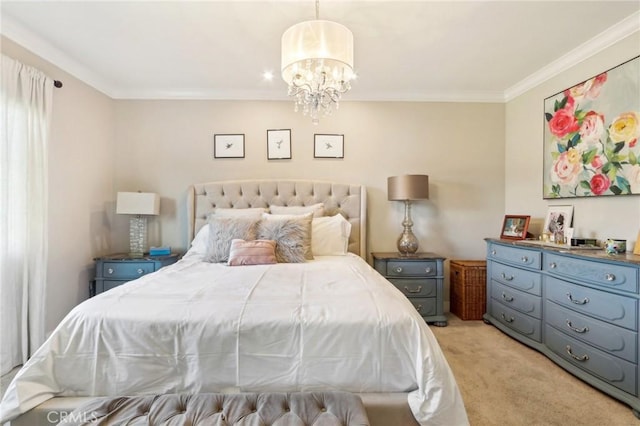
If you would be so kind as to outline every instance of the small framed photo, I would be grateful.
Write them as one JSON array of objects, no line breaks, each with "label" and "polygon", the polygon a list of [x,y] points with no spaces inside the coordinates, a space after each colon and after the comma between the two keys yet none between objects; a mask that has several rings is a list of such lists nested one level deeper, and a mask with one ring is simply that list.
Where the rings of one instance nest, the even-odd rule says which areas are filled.
[{"label": "small framed photo", "polygon": [[573,209],[573,205],[558,205],[554,206],[549,206],[543,228],[543,233],[549,234],[551,236],[555,239],[556,234],[560,236],[564,239],[566,230],[572,227]]},{"label": "small framed photo", "polygon": [[287,159],[291,159],[291,129],[275,129],[273,130],[267,130],[267,156],[268,160]]},{"label": "small framed photo", "polygon": [[522,240],[526,238],[530,220],[530,216],[526,215],[505,215],[502,227],[500,238],[503,239],[507,239]]},{"label": "small framed photo", "polygon": [[244,158],[245,154],[245,134],[214,134],[214,158]]},{"label": "small framed photo", "polygon": [[344,134],[314,134],[314,158],[344,158]]}]

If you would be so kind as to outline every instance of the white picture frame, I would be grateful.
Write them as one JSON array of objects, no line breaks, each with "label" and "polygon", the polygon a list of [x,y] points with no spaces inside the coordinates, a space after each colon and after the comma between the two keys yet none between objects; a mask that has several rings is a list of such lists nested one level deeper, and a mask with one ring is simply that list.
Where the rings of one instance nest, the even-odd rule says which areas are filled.
[{"label": "white picture frame", "polygon": [[245,154],[245,134],[214,134],[214,159],[223,158],[244,158]]},{"label": "white picture frame", "polygon": [[554,235],[559,233],[564,236],[567,229],[572,227],[573,213],[573,205],[554,205],[548,207],[548,209],[543,228],[543,233]]},{"label": "white picture frame", "polygon": [[314,158],[344,158],[344,134],[314,134]]},{"label": "white picture frame", "polygon": [[291,129],[271,129],[267,131],[267,160],[275,160],[290,159],[292,158],[291,149]]}]

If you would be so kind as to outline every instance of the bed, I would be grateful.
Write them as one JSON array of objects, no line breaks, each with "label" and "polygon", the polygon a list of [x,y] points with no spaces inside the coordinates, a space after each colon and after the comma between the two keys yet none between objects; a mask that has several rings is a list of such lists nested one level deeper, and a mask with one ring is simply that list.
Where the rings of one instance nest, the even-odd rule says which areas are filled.
[{"label": "bed", "polygon": [[[91,298],[73,309],[13,379],[2,401],[1,422],[12,420],[12,425],[50,424],[92,397],[104,396],[218,392],[227,393],[250,392],[345,391],[361,395],[372,425],[467,425],[468,421],[457,384],[432,332],[405,297],[366,263],[366,191],[364,186],[302,180],[215,181],[190,186],[187,197],[188,226],[191,248],[179,262]],[[212,215],[270,209],[260,214],[260,224],[275,218],[277,223],[299,224],[300,209],[321,205],[303,219],[312,224],[318,252],[301,262],[230,266],[234,250],[226,263],[206,261],[212,247],[204,248],[198,242],[215,240],[211,235],[225,219],[211,220]],[[326,235],[314,224],[331,222],[350,232],[334,239],[333,227]],[[344,240],[344,253],[333,244]],[[271,211],[284,213],[279,219]],[[287,247],[284,239],[276,245]]]}]

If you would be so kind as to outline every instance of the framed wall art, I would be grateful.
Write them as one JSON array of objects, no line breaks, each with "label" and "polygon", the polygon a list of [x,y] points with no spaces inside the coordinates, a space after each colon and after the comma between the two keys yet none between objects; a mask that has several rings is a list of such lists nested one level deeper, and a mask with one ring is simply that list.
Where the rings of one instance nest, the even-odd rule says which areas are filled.
[{"label": "framed wall art", "polygon": [[344,135],[340,134],[314,134],[314,158],[344,158]]},{"label": "framed wall art", "polygon": [[268,160],[283,159],[291,159],[291,129],[275,129],[273,130],[267,130],[267,156]]},{"label": "framed wall art", "polygon": [[214,158],[244,158],[245,154],[245,147],[244,149],[245,138],[245,134],[214,134]]},{"label": "framed wall art", "polygon": [[505,215],[500,236],[501,239],[512,239],[521,240],[526,238],[529,224],[530,220],[530,216],[526,215]]},{"label": "framed wall art", "polygon": [[571,87],[544,100],[543,199],[640,194],[640,102],[640,55],[613,68]]}]

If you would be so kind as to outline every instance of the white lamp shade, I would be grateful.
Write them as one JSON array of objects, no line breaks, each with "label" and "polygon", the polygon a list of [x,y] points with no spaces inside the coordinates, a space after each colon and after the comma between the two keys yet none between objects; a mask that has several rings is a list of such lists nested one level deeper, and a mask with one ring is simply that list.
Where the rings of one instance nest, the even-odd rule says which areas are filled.
[{"label": "white lamp shade", "polygon": [[299,61],[322,59],[327,67],[343,69],[345,81],[349,81],[353,75],[354,52],[353,45],[353,34],[348,28],[336,22],[320,20],[302,22],[292,26],[284,32],[281,42],[281,64],[282,76],[286,83],[290,83],[293,77],[299,70]]},{"label": "white lamp shade", "polygon": [[160,199],[159,195],[154,193],[132,192],[117,192],[117,199],[116,214],[149,215],[159,215]]}]

